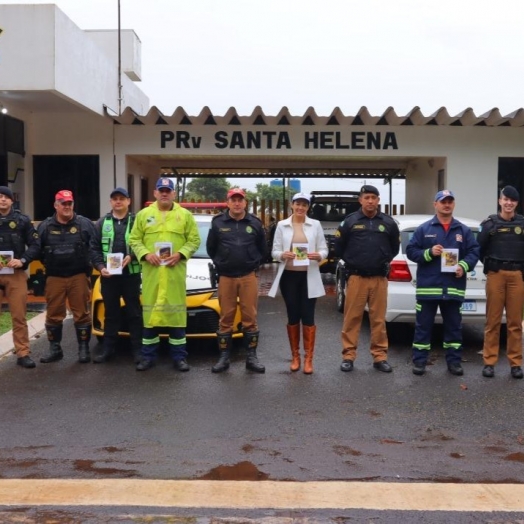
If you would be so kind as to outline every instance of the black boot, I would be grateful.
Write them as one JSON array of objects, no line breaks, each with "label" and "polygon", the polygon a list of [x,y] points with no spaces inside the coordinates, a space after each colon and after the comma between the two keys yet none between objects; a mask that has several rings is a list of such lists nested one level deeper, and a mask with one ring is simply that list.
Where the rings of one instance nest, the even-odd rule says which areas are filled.
[{"label": "black boot", "polygon": [[255,332],[244,333],[244,347],[246,350],[247,357],[246,358],[246,369],[250,370],[257,373],[265,373],[265,366],[261,364],[258,360],[256,351],[257,349],[259,337],[259,331]]},{"label": "black boot", "polygon": [[55,326],[47,325],[46,326],[47,337],[50,344],[48,353],[41,357],[40,360],[41,363],[49,363],[57,361],[63,359],[63,352],[60,344],[62,337],[62,325]]},{"label": "black boot", "polygon": [[104,338],[103,347],[102,351],[93,358],[93,363],[102,363],[106,362],[114,356],[115,352],[115,341]]},{"label": "black boot", "polygon": [[89,344],[91,336],[91,325],[85,325],[81,326],[75,326],[78,344],[79,354],[78,363],[89,363],[91,360],[89,348]]},{"label": "black boot", "polygon": [[230,356],[232,344],[232,338],[231,333],[217,333],[217,339],[220,353],[220,357],[218,361],[212,368],[212,373],[219,373],[227,370],[230,366]]}]

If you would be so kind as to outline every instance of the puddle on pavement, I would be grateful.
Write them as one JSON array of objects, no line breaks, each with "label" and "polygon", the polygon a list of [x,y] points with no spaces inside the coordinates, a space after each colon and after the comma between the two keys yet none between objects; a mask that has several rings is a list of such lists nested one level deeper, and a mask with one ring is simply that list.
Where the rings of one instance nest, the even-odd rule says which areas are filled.
[{"label": "puddle on pavement", "polygon": [[259,471],[255,465],[248,461],[244,461],[233,465],[224,465],[218,466],[212,469],[207,473],[197,479],[204,480],[216,480],[239,481],[254,481],[267,480],[270,476],[263,472]]},{"label": "puddle on pavement", "polygon": [[137,470],[128,470],[115,468],[101,467],[96,467],[95,464],[98,461],[90,460],[84,460],[80,459],[74,461],[74,467],[76,471],[87,473],[90,473],[98,475],[116,475],[124,477],[131,477],[138,476]]}]

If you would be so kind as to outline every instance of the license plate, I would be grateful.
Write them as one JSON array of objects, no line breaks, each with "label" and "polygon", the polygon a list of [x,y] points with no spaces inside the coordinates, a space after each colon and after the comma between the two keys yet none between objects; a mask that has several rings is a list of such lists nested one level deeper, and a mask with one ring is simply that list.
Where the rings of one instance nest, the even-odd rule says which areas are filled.
[{"label": "license plate", "polygon": [[464,301],[462,305],[462,311],[477,311],[477,306],[476,301]]}]

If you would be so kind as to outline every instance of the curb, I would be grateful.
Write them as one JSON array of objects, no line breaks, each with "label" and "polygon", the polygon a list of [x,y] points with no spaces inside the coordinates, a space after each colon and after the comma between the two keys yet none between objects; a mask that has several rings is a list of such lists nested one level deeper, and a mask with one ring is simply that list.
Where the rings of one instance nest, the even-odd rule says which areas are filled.
[{"label": "curb", "polygon": [[[28,321],[28,326],[29,336],[30,340],[32,340],[45,330],[45,319],[46,313],[45,311],[29,320]],[[14,348],[12,333],[12,329],[1,336],[0,337],[0,359],[6,355],[11,353]]]}]

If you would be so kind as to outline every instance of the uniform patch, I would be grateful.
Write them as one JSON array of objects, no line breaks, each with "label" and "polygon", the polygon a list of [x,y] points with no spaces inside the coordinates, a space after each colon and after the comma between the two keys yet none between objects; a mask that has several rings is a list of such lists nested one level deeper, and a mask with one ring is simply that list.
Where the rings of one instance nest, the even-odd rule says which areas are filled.
[{"label": "uniform patch", "polygon": [[514,230],[516,234],[522,234],[522,228],[520,226],[516,226]]},{"label": "uniform patch", "polygon": [[461,234],[456,234],[456,241],[458,242],[462,242],[463,240],[463,238]]},{"label": "uniform patch", "polygon": [[149,225],[151,225],[155,223],[156,221],[154,216],[150,216],[146,218],[146,223]]},{"label": "uniform patch", "polygon": [[15,229],[16,227],[16,222],[11,222],[10,221],[9,226],[11,229]]},{"label": "uniform patch", "polygon": [[384,232],[386,229],[384,225],[380,224],[378,227],[378,230],[382,232]]},{"label": "uniform patch", "polygon": [[356,224],[351,228],[354,230],[362,230],[366,229],[366,226],[363,224]]},{"label": "uniform patch", "polygon": [[232,229],[230,227],[226,228],[227,227],[221,227],[220,229],[219,227],[219,232],[230,232]]},{"label": "uniform patch", "polygon": [[253,230],[252,227],[248,225],[246,228],[246,232],[250,234],[254,231]]},{"label": "uniform patch", "polygon": [[335,237],[340,237],[341,235],[340,231],[338,229],[335,233]]},{"label": "uniform patch", "polygon": [[71,227],[69,232],[72,234],[74,234],[78,231],[76,227],[72,226],[74,227]]}]

